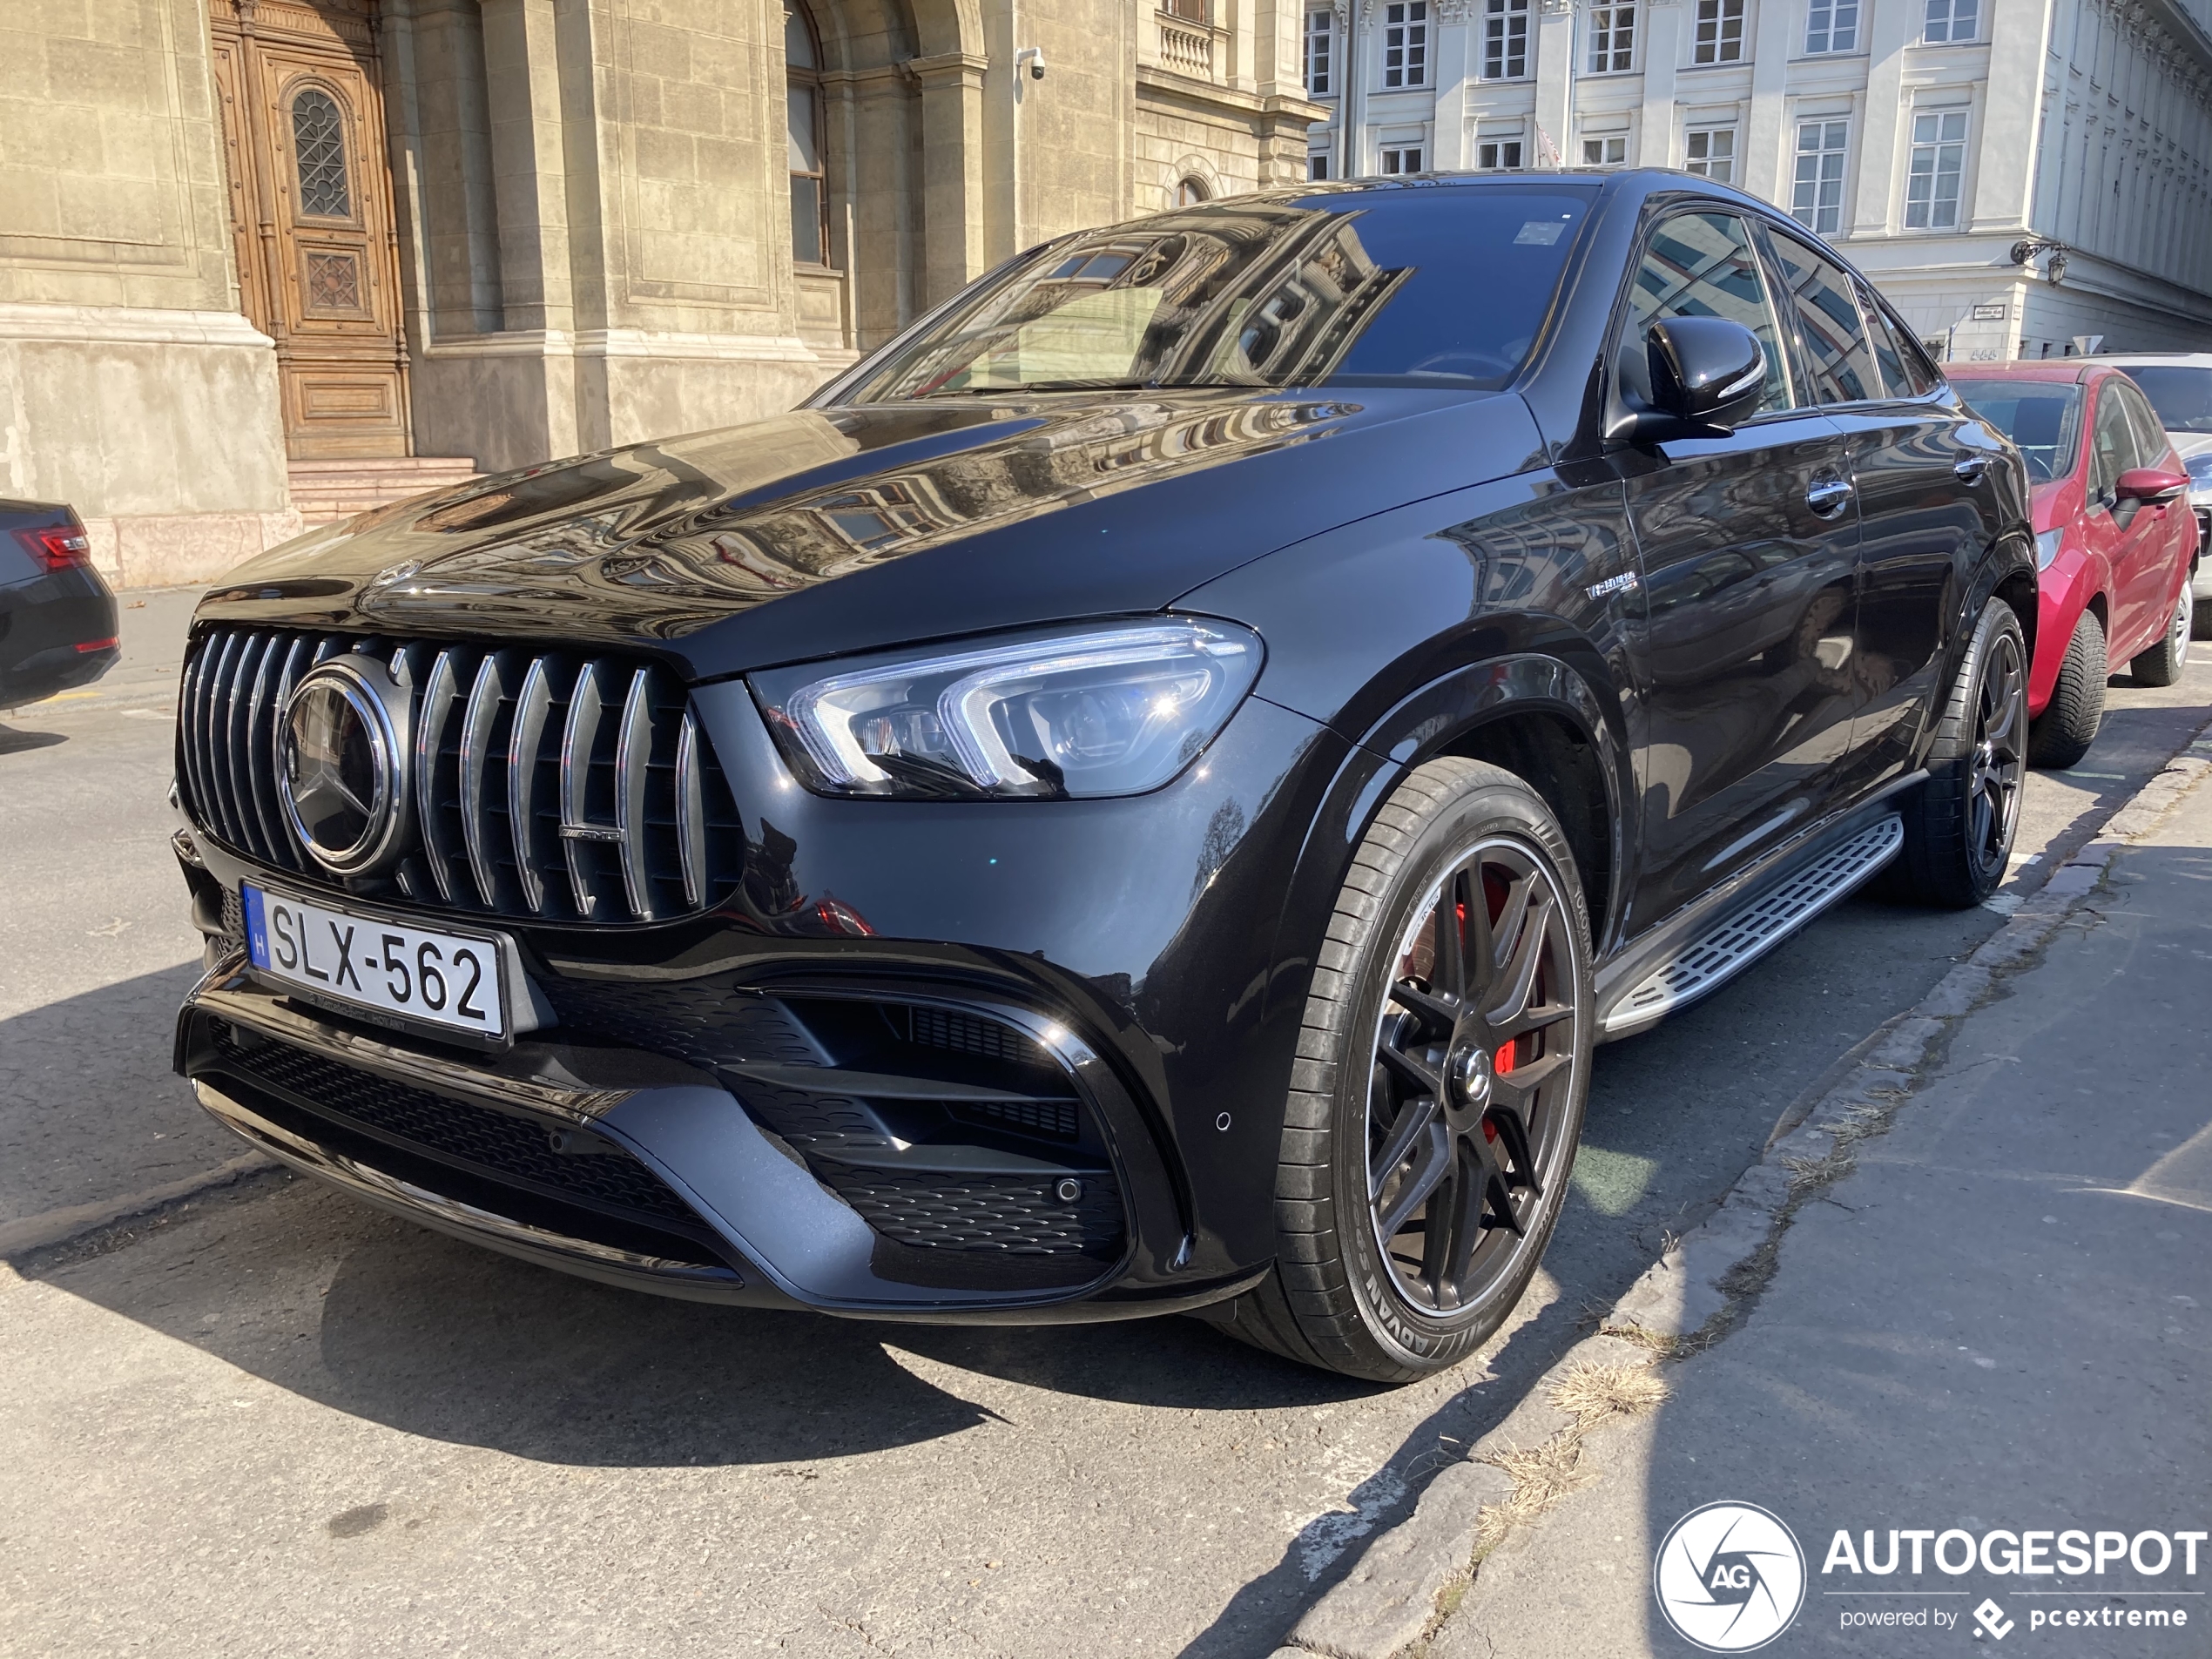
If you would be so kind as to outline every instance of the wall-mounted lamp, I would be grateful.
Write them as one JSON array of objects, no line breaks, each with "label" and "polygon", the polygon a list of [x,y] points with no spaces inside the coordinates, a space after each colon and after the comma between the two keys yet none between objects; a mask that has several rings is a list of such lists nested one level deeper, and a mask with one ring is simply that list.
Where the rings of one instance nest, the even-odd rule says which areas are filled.
[{"label": "wall-mounted lamp", "polygon": [[2043,271],[2047,280],[2054,286],[2062,282],[2067,266],[2067,253],[2063,244],[2054,239],[2023,239],[2013,244],[2009,253],[2011,263],[2018,266],[2029,266],[2037,255],[2047,253],[2050,256]]}]

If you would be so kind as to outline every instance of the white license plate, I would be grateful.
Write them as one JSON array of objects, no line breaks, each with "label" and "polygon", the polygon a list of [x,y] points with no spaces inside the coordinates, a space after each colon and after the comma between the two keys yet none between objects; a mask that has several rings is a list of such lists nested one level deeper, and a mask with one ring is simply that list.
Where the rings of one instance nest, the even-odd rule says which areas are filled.
[{"label": "white license plate", "polygon": [[497,940],[432,931],[352,914],[245,883],[241,888],[250,958],[255,967],[275,980],[345,1004],[483,1037],[502,1038],[508,1033],[502,954]]}]

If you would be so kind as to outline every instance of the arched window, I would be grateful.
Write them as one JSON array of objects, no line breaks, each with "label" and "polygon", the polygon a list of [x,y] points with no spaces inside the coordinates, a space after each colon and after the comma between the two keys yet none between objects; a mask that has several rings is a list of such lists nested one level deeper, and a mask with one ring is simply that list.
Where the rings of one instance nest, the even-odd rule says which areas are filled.
[{"label": "arched window", "polygon": [[1210,200],[1210,192],[1204,181],[1194,175],[1184,178],[1177,186],[1175,202],[1177,206],[1188,206]]},{"label": "arched window", "polygon": [[801,4],[793,0],[786,11],[788,143],[793,260],[803,266],[828,265],[827,199],[824,165],[823,124],[819,51],[813,24]]},{"label": "arched window", "polygon": [[300,91],[292,100],[290,113],[300,194],[300,211],[306,216],[350,219],[352,210],[342,115],[335,100],[327,92],[311,85]]}]

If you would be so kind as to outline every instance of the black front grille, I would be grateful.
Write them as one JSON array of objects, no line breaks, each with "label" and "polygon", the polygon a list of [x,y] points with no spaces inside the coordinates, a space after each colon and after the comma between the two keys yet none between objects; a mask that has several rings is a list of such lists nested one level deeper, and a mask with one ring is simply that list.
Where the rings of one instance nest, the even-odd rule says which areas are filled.
[{"label": "black front grille", "polygon": [[180,782],[196,824],[226,846],[273,867],[320,878],[291,826],[280,795],[284,707],[300,679],[318,664],[351,651],[384,665],[408,698],[405,810],[413,818],[414,846],[394,873],[402,894],[421,904],[509,916],[614,923],[662,920],[697,913],[726,899],[742,876],[743,834],[731,792],[682,685],[654,664],[568,654],[251,629],[221,629],[194,641],[180,693]]},{"label": "black front grille", "polygon": [[[424,1089],[212,1020],[216,1064],[222,1073],[291,1103],[296,1114],[287,1126],[316,1144],[331,1144],[334,1128],[345,1138],[336,1149],[435,1192],[569,1234],[637,1249],[640,1238],[651,1243],[649,1253],[716,1264],[721,1258],[706,1243],[712,1236],[699,1217],[654,1173],[617,1143],[560,1121],[502,1110]],[[556,1133],[591,1150],[556,1151],[550,1139]],[[562,1211],[550,1224],[540,1213],[548,1199]],[[606,1222],[631,1224],[631,1231],[610,1236]],[[321,1120],[300,1129],[299,1116]]]}]

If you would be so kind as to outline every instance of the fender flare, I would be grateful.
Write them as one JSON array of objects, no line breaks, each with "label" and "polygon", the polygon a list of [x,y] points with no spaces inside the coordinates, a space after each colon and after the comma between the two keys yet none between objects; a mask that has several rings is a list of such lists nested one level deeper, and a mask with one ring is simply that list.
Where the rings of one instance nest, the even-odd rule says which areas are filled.
[{"label": "fender flare", "polygon": [[1604,783],[1612,874],[1605,916],[1593,918],[1594,948],[1602,953],[1622,911],[1628,885],[1621,877],[1631,841],[1627,806],[1636,799],[1625,718],[1601,658],[1589,651],[1590,662],[1604,678],[1594,687],[1588,673],[1563,657],[1526,651],[1467,663],[1409,691],[1353,741],[1330,781],[1300,848],[1278,919],[1270,968],[1265,1021],[1300,1015],[1314,960],[1308,953],[1321,936],[1352,857],[1385,800],[1413,769],[1500,718],[1522,713],[1543,713],[1562,719],[1595,749]]}]

